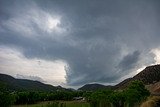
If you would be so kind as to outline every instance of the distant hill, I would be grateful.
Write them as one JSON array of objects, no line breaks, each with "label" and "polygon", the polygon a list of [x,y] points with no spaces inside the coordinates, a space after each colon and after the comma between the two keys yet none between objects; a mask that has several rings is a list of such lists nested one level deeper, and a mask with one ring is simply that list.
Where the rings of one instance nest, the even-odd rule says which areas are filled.
[{"label": "distant hill", "polygon": [[31,91],[52,91],[61,90],[65,90],[64,88],[60,87],[55,87],[51,85],[45,84],[38,81],[35,81],[23,79],[16,79],[11,76],[4,74],[0,74],[0,89],[4,89],[14,91],[20,91],[24,90]]},{"label": "distant hill", "polygon": [[113,87],[111,86],[107,86],[100,84],[87,84],[85,85],[78,89],[78,90],[87,91],[93,91],[101,89],[108,89]]}]

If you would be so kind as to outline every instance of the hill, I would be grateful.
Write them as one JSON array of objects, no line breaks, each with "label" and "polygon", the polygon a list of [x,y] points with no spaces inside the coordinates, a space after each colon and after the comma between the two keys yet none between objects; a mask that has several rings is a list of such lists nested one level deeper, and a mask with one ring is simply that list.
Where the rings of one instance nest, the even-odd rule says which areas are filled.
[{"label": "hill", "polygon": [[132,80],[133,82],[133,78],[128,78],[126,79],[114,86],[114,89],[123,89],[127,87]]},{"label": "hill", "polygon": [[147,84],[152,84],[160,81],[160,65],[152,65],[154,66],[149,66],[147,67],[135,76],[132,78],[135,80],[141,80],[144,84],[149,85]]},{"label": "hill", "polygon": [[108,89],[113,87],[111,86],[107,86],[100,84],[87,84],[85,85],[78,89],[78,90],[87,91],[93,91],[101,89]]},{"label": "hill", "polygon": [[[138,80],[142,81],[145,85],[150,87],[149,91],[150,90],[153,90],[153,89],[150,88],[154,87],[154,89],[154,90],[158,90],[159,89],[155,89],[155,88],[157,85],[156,83],[160,82],[160,65],[151,65],[153,66],[149,66],[147,67],[132,78],[127,79],[121,82],[114,87],[117,89],[122,89],[128,86],[128,85],[131,81]],[[155,86],[152,86],[153,85]]]},{"label": "hill", "polygon": [[4,74],[0,74],[0,89],[2,90],[6,89],[4,90],[19,91],[25,90],[30,91],[52,91],[61,90],[65,90],[64,88],[60,87],[55,87],[51,85],[45,84],[38,81],[35,81],[23,79],[16,79],[11,76]]}]

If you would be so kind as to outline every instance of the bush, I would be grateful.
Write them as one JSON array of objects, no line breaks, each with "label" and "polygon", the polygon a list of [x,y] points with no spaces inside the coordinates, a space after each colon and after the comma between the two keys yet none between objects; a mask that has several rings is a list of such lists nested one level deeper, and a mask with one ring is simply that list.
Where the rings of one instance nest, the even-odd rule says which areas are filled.
[{"label": "bush", "polygon": [[33,104],[41,100],[40,94],[37,92],[18,92],[17,95],[16,100],[16,104]]},{"label": "bush", "polygon": [[109,100],[110,96],[109,98],[110,94],[114,93],[113,92],[112,90],[101,90],[93,92],[90,96],[90,99],[91,107],[107,107],[105,106],[109,107],[111,103],[110,102],[110,98]]},{"label": "bush", "polygon": [[123,91],[117,91],[113,92],[111,95],[110,93],[109,99],[113,106],[116,107],[124,107],[125,101],[125,95]]}]

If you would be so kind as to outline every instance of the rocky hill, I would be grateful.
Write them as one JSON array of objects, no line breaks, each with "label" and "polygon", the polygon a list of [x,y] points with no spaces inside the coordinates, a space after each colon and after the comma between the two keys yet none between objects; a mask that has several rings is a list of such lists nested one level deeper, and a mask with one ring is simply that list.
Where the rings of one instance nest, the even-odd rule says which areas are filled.
[{"label": "rocky hill", "polygon": [[[150,87],[149,91],[150,90],[152,90],[153,93],[153,91],[152,87],[154,87],[154,91],[155,89],[156,91],[155,87],[158,85],[156,83],[160,82],[160,65],[152,65],[154,66],[149,66],[147,67],[139,73],[132,78],[127,79],[123,81],[115,86],[116,89],[122,89],[128,86],[128,85],[131,81],[138,80],[142,81],[145,85]],[[153,85],[155,86],[151,86],[152,85]]]},{"label": "rocky hill", "polygon": [[142,71],[135,76],[134,75],[133,80],[141,80],[144,84],[149,85],[147,84],[152,84],[160,81],[160,65],[152,65],[154,66],[149,66],[147,67]]}]

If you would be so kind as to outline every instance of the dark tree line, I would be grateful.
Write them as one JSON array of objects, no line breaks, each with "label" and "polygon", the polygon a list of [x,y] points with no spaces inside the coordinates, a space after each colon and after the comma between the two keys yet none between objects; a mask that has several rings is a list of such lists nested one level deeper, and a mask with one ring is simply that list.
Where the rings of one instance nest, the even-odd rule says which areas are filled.
[{"label": "dark tree line", "polygon": [[40,101],[48,101],[61,100],[68,101],[73,100],[74,97],[78,97],[83,95],[83,92],[79,91],[62,91],[46,92],[30,91],[31,92],[27,91],[29,92],[26,91],[16,92],[2,91],[4,92],[0,92],[0,105],[4,105],[4,107],[6,107],[12,104],[31,104],[36,103]]}]

